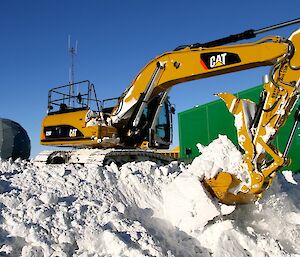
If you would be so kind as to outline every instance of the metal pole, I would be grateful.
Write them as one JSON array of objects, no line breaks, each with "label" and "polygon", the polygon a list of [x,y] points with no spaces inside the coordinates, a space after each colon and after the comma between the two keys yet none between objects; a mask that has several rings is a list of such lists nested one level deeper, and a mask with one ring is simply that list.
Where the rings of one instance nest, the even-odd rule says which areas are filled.
[{"label": "metal pole", "polygon": [[275,25],[270,26],[257,30],[254,31],[255,36],[256,34],[265,33],[265,32],[277,29],[288,26],[298,23],[300,23],[300,18],[299,18],[285,22],[280,23]]},{"label": "metal pole", "polygon": [[265,32],[276,29],[291,25],[298,23],[300,23],[300,18],[299,18],[292,20],[263,28],[258,30],[250,29],[243,32],[219,39],[204,43],[197,43],[185,45],[178,46],[174,51],[177,51],[185,48],[188,47],[192,49],[194,48],[205,47],[213,47],[228,44],[247,39],[255,38],[257,34],[265,33]]}]

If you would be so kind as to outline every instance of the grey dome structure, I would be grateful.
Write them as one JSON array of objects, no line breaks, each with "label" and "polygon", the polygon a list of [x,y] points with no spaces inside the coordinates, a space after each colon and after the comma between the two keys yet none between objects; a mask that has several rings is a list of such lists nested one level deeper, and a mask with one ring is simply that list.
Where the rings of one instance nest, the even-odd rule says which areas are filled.
[{"label": "grey dome structure", "polygon": [[30,155],[31,147],[30,140],[26,131],[21,125],[13,121],[8,119],[0,118],[0,156],[2,160],[6,160],[10,158],[14,160],[18,158],[24,159],[28,159]]}]

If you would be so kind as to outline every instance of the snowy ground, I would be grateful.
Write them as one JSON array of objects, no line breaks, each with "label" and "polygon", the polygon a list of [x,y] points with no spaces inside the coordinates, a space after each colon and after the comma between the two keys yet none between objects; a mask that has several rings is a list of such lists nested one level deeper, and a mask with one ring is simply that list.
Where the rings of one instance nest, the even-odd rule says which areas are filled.
[{"label": "snowy ground", "polygon": [[93,165],[85,167],[79,165],[37,166],[30,162],[18,162],[0,161],[0,256],[21,256],[25,257],[56,256],[79,256],[83,257],[98,256],[129,256],[204,257],[208,256],[219,257],[248,257],[285,256],[300,257],[300,216],[300,187],[296,182],[300,180],[300,176],[285,172],[285,177],[281,174],[259,204],[245,205],[236,207],[221,205],[209,196],[199,182],[198,177],[194,175],[195,164],[204,166],[202,173],[215,173],[220,165],[231,165],[228,159],[220,158],[220,150],[214,150],[215,159],[210,165],[202,160],[197,160],[192,168],[175,162],[161,168],[152,162],[128,163],[119,168],[114,164],[104,167]]}]

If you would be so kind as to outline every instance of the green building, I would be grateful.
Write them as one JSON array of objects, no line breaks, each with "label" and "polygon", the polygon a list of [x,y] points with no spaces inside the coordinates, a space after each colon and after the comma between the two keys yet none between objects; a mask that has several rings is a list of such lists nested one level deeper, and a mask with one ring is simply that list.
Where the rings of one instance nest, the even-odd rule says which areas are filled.
[{"label": "green building", "polygon": [[[207,146],[212,141],[217,138],[219,134],[227,135],[235,145],[238,145],[237,141],[236,130],[234,123],[234,117],[227,109],[224,102],[221,100],[218,100],[178,113],[179,132],[180,158],[184,160],[189,161],[198,156],[199,152],[196,146],[197,142]],[[288,157],[292,159],[292,164],[284,169],[287,170],[300,171],[300,125],[297,130],[289,151]],[[278,149],[282,152],[284,151],[289,135],[294,123],[294,115],[293,115],[297,108],[297,105],[285,124],[280,130],[277,135],[274,143]],[[257,103],[258,103],[261,90],[262,92],[263,85],[262,85],[237,93],[236,96],[245,99],[249,99]]]}]

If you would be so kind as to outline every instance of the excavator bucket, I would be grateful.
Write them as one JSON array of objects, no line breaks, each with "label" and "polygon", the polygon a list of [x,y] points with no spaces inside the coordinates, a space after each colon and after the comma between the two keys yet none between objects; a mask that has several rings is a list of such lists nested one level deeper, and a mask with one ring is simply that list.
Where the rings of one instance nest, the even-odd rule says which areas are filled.
[{"label": "excavator bucket", "polygon": [[202,181],[203,184],[210,194],[217,198],[221,202],[225,204],[231,205],[238,204],[246,204],[255,202],[261,198],[261,194],[256,194],[249,192],[245,193],[241,192],[235,193],[234,192],[236,188],[240,187],[242,181],[236,178],[234,175],[227,172],[220,172],[216,177]]},{"label": "excavator bucket", "polygon": [[[272,146],[272,141],[278,129],[282,124],[280,117],[285,115],[291,108],[297,100],[298,84],[295,87],[289,86],[280,90],[271,83],[267,83],[264,88],[267,93],[263,101],[264,107],[259,109],[255,103],[246,99],[240,99],[229,93],[221,93],[217,94],[225,103],[230,113],[234,114],[235,120],[235,126],[237,130],[237,134],[238,142],[244,153],[242,166],[248,177],[247,181],[242,181],[236,178],[231,171],[223,171],[215,177],[204,181],[204,184],[210,193],[220,200],[219,201],[227,204],[244,203],[250,203],[261,198],[262,192],[270,186],[277,172],[284,164],[287,160],[286,156]],[[260,117],[258,122],[255,117]],[[272,159],[267,158],[267,153]],[[282,104],[277,103],[281,99]],[[283,107],[286,111],[282,112]],[[258,124],[267,124],[262,126]],[[268,106],[273,108],[267,109]]]},{"label": "excavator bucket", "polygon": [[[219,93],[218,95],[225,103],[230,113],[232,113],[235,117],[235,126],[237,130],[238,143],[243,150],[248,153],[244,157],[244,166],[249,176],[249,181],[263,182],[262,175],[253,171],[253,166],[251,161],[254,154],[253,137],[250,128],[253,121],[255,112],[257,108],[255,103],[246,99],[240,99],[229,93]],[[221,202],[227,204],[234,204],[238,203],[241,204],[254,202],[261,197],[261,193],[251,191],[247,185],[247,183],[240,180],[229,171],[223,171],[213,178],[205,180],[204,184],[208,191],[213,195]]]}]

